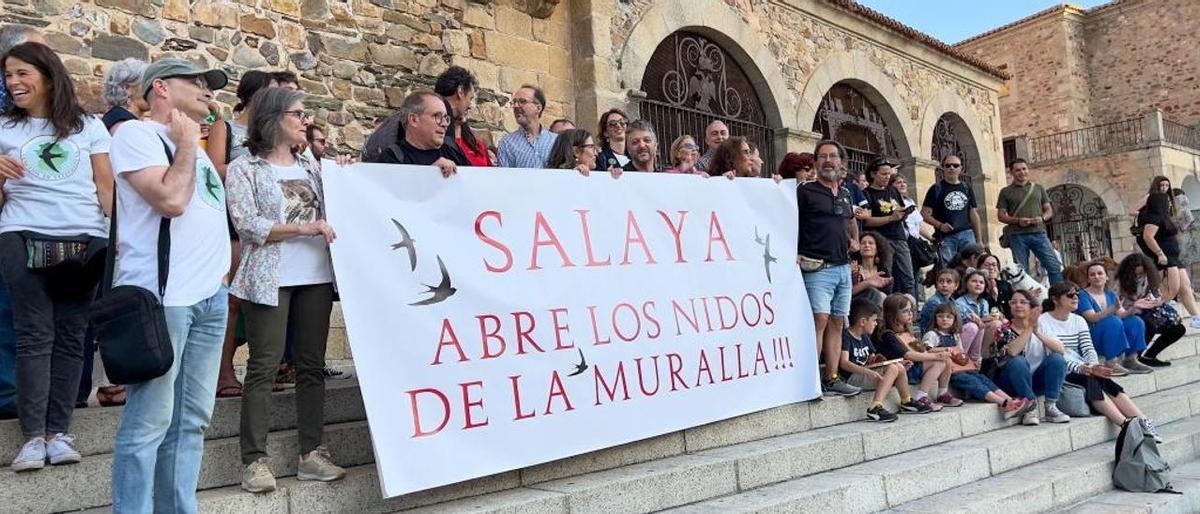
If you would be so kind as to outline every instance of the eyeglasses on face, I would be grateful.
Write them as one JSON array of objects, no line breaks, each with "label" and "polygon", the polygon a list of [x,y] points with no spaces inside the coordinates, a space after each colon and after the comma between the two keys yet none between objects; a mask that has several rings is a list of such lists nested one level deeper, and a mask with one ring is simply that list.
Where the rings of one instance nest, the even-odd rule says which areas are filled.
[{"label": "eyeglasses on face", "polygon": [[626,127],[628,123],[626,120],[611,120],[607,122],[607,127],[612,128]]},{"label": "eyeglasses on face", "polygon": [[202,76],[198,75],[178,75],[165,77],[164,80],[168,80],[173,79],[182,81],[194,85],[199,88],[207,90],[208,86],[206,79]]},{"label": "eyeglasses on face", "polygon": [[288,115],[296,116],[299,120],[306,120],[308,115],[306,111],[302,110],[288,110],[283,112],[283,114]]},{"label": "eyeglasses on face", "polygon": [[962,167],[962,165],[958,163],[949,163],[944,165],[945,168],[952,169],[957,169]]}]

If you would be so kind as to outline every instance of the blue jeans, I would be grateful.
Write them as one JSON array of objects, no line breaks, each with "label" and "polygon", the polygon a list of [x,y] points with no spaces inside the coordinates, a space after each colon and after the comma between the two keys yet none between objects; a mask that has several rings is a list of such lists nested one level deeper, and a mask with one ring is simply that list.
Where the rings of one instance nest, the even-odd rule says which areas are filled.
[{"label": "blue jeans", "polygon": [[17,417],[16,396],[16,386],[15,351],[16,339],[13,325],[11,301],[4,285],[0,282],[0,419],[11,419]]},{"label": "blue jeans", "polygon": [[960,232],[949,235],[942,236],[938,244],[938,254],[943,264],[949,264],[957,253],[969,245],[976,243],[976,236],[973,229],[967,229]]},{"label": "blue jeans", "polygon": [[227,289],[223,287],[213,296],[192,306],[165,308],[165,315],[175,354],[174,366],[164,375],[146,382],[126,386],[127,402],[117,433],[114,453],[112,498],[114,513],[195,513],[197,509],[196,492],[202,457],[205,431],[212,415],[218,371],[226,325],[228,301]]},{"label": "blue jeans", "polygon": [[1042,232],[1031,233],[1013,234],[1009,236],[1010,249],[1014,259],[1026,272],[1030,272],[1030,263],[1029,258],[1031,250],[1037,258],[1041,266],[1047,273],[1051,286],[1063,280],[1062,271],[1063,267],[1046,233]]},{"label": "blue jeans", "polygon": [[852,284],[849,264],[829,267],[819,271],[802,273],[812,312],[816,314],[826,314],[842,317],[849,315]]},{"label": "blue jeans", "polygon": [[1048,351],[1039,368],[1031,371],[1029,363],[1024,356],[1017,356],[1010,359],[1000,370],[996,381],[1002,390],[1015,397],[1034,400],[1039,396],[1043,396],[1049,401],[1056,401],[1059,397],[1062,385],[1067,373],[1066,362],[1062,355]]},{"label": "blue jeans", "polygon": [[951,386],[959,390],[968,398],[978,400],[985,400],[987,394],[999,388],[989,379],[985,376],[977,372],[959,372],[952,374],[949,382]]}]

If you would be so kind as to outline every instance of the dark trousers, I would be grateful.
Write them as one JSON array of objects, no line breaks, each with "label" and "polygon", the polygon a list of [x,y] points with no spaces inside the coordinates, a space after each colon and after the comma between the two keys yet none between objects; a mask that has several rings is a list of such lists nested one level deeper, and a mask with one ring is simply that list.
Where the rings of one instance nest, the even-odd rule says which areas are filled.
[{"label": "dark trousers", "polygon": [[22,432],[27,437],[35,437],[50,433],[67,432],[74,408],[82,366],[84,334],[87,326],[87,310],[94,292],[94,281],[90,286],[52,274],[35,274],[26,267],[27,253],[24,239],[18,232],[0,233],[0,272],[12,299],[14,328],[16,335],[16,364],[17,406]]},{"label": "dark trousers", "polygon": [[[1158,354],[1182,338],[1186,334],[1186,329],[1181,323],[1159,327],[1153,327],[1147,324],[1146,329],[1146,337],[1147,341],[1152,341],[1142,354],[1149,358],[1156,358]],[[1158,339],[1153,339],[1156,334]]]},{"label": "dark trousers", "polygon": [[0,420],[7,419],[13,419],[17,417],[16,399],[15,338],[12,323],[12,311],[11,302],[6,288],[0,282]]},{"label": "dark trousers", "polygon": [[249,464],[266,455],[271,416],[270,405],[272,386],[284,351],[286,334],[291,329],[293,337],[297,381],[296,406],[300,455],[306,455],[322,443],[324,417],[323,413],[325,386],[322,374],[332,306],[333,289],[331,284],[313,285],[280,288],[276,307],[242,301],[242,311],[245,315],[250,354],[243,386],[241,414],[241,451],[243,464]]},{"label": "dark trousers", "polygon": [[909,246],[907,240],[888,240],[889,245],[892,252],[892,261],[890,265],[890,271],[894,279],[893,293],[908,294],[916,296],[916,288],[915,275]]}]

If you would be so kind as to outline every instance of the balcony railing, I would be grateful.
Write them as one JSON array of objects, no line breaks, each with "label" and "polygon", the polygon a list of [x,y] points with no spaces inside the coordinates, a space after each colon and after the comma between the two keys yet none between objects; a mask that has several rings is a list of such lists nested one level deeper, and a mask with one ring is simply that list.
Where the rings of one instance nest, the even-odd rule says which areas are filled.
[{"label": "balcony railing", "polygon": [[1170,120],[1163,119],[1163,138],[1165,142],[1195,149],[1200,149],[1200,124],[1194,127],[1190,127]]},{"label": "balcony railing", "polygon": [[1089,155],[1108,150],[1136,145],[1146,142],[1142,117],[1033,138],[1029,140],[1030,157],[1033,162],[1045,162]]}]

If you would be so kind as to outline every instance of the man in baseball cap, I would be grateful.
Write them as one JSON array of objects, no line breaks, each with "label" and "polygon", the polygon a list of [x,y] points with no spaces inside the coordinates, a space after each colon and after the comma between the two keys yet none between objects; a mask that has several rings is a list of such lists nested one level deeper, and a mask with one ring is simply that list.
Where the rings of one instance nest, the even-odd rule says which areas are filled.
[{"label": "man in baseball cap", "polygon": [[[174,365],[162,376],[126,387],[127,402],[117,434],[114,450],[112,492],[114,513],[196,512],[196,494],[206,427],[212,414],[228,306],[227,290],[222,283],[230,265],[231,249],[227,229],[225,189],[220,174],[200,146],[200,123],[207,114],[213,90],[224,87],[229,79],[219,70],[205,71],[182,59],[163,59],[150,65],[143,74],[143,94],[150,108],[149,119],[126,121],[113,137],[109,152],[117,189],[115,211],[118,252],[114,285],[139,287],[160,295],[175,357]],[[164,230],[169,236],[169,270],[159,276],[159,239]]]}]

